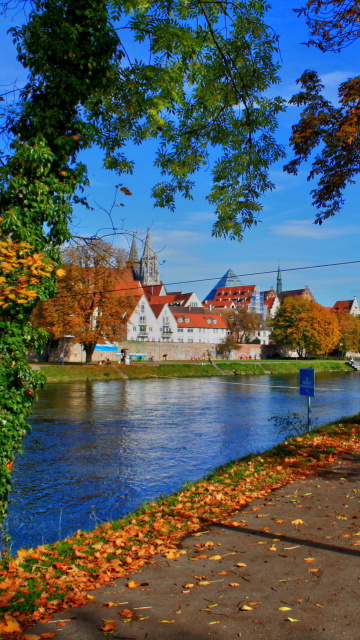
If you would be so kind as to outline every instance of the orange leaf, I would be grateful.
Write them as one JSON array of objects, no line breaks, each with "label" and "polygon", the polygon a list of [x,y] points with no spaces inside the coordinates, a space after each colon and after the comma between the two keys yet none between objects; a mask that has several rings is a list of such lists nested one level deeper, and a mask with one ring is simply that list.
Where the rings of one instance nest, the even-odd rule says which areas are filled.
[{"label": "orange leaf", "polygon": [[104,624],[103,625],[100,629],[101,631],[106,632],[112,631],[114,630],[116,625],[116,621],[112,620],[107,620],[103,619]]},{"label": "orange leaf", "polygon": [[133,589],[139,587],[141,583],[136,583],[135,581],[131,580],[127,583],[127,585],[126,586],[131,589]]},{"label": "orange leaf", "polygon": [[303,520],[299,519],[297,519],[293,521],[290,523],[297,525],[305,524]]},{"label": "orange leaf", "polygon": [[229,583],[229,586],[233,587],[237,587],[240,586],[239,583],[235,583],[236,582],[232,583]]},{"label": "orange leaf", "polygon": [[6,620],[0,623],[0,632],[7,633],[11,633],[21,631],[21,628],[18,622],[13,618],[10,615],[6,617]]}]

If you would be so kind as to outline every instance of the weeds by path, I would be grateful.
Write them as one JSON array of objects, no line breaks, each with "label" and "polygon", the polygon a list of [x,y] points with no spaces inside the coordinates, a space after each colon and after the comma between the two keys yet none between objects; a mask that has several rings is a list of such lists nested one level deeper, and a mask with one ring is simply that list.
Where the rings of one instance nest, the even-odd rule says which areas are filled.
[{"label": "weeds by path", "polygon": [[[75,535],[59,542],[27,550],[19,550],[16,557],[3,561],[0,573],[0,637],[27,640],[26,627],[37,620],[50,618],[54,612],[85,603],[92,597],[87,592],[109,583],[114,579],[134,572],[159,553],[169,557],[177,557],[179,542],[191,532],[195,532],[212,522],[228,522],[234,512],[251,501],[287,483],[316,473],[342,455],[350,453],[360,453],[360,415],[287,441],[260,455],[253,455],[227,464],[217,469],[208,477],[195,483],[185,485],[181,491],[166,498],[148,504],[126,518],[101,525],[91,532],[78,531]],[[43,634],[39,636],[28,636],[29,640],[51,637]]]}]

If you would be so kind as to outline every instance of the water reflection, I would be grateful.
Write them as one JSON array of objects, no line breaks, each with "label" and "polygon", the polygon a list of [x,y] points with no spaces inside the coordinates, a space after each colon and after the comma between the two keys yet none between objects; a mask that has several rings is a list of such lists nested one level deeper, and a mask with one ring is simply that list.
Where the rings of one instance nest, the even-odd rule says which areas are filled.
[{"label": "water reflection", "polygon": [[[299,397],[297,388],[282,388],[287,385],[297,387],[297,376],[263,376],[259,377],[123,381],[87,382],[48,385],[36,406],[32,417],[33,431],[25,440],[25,452],[16,462],[9,525],[15,548],[53,541],[70,534],[80,528],[88,529],[98,522],[124,515],[145,501],[180,488],[185,481],[199,478],[218,465],[253,451],[263,451],[284,438],[268,420],[271,415],[294,412],[306,414],[306,400]],[[313,413],[320,416],[320,424],[358,411],[359,373],[351,373],[341,376],[324,375],[317,378],[317,385],[328,391],[317,393],[313,403]]]}]

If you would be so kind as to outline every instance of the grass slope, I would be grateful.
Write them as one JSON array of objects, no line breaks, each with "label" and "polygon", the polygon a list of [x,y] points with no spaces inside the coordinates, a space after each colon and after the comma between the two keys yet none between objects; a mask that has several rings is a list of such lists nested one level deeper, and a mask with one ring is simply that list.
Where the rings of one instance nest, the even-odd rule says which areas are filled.
[{"label": "grass slope", "polygon": [[124,378],[135,379],[159,377],[202,377],[217,376],[221,374],[228,375],[259,375],[267,373],[297,373],[300,368],[313,368],[319,372],[333,371],[344,372],[350,372],[351,368],[345,362],[325,360],[283,360],[279,361],[267,360],[260,361],[216,361],[215,366],[207,364],[203,365],[191,362],[187,363],[154,363],[132,364],[128,366],[118,365],[99,365],[95,364],[89,365],[82,364],[62,365],[39,365],[49,382],[61,381],[119,379]]}]

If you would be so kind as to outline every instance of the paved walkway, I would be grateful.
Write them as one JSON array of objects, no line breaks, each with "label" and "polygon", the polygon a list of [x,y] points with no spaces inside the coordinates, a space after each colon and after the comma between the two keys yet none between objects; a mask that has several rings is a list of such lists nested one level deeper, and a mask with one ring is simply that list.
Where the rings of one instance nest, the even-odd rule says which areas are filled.
[{"label": "paved walkway", "polygon": [[[106,637],[127,640],[204,640],[210,638],[217,640],[360,640],[360,456],[349,456],[338,461],[331,467],[316,476],[290,484],[248,505],[235,516],[229,526],[214,526],[184,540],[178,558],[155,557],[152,564],[127,577],[117,580],[111,585],[90,593],[95,597],[87,605],[56,614],[53,620],[33,626],[27,633],[55,632],[55,638],[65,640],[102,640]],[[109,634],[103,633],[104,620],[115,621],[114,631]]]}]

